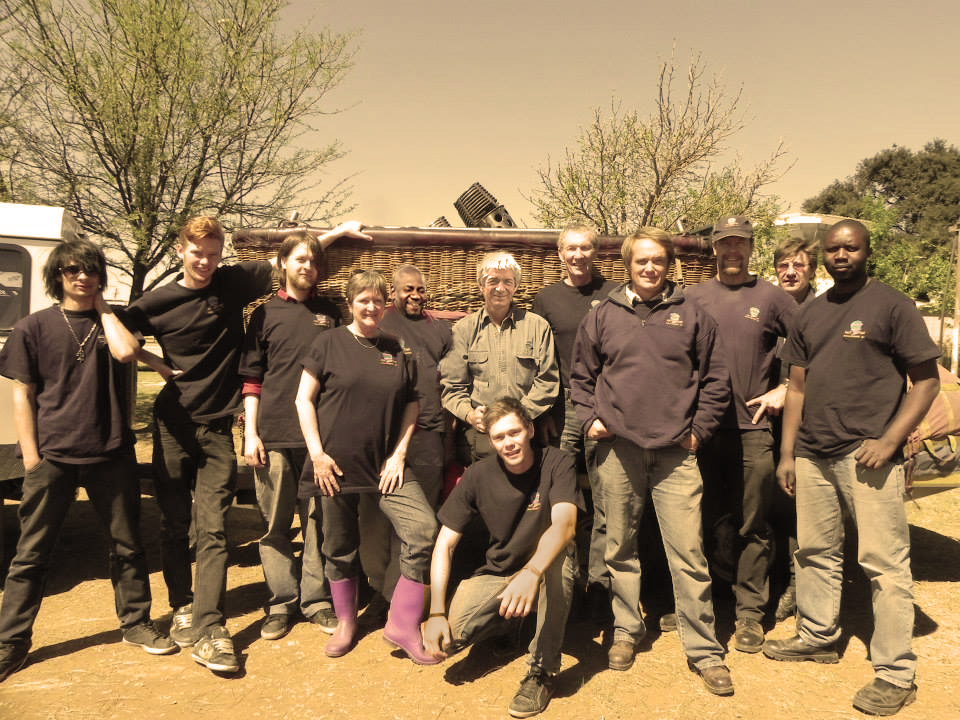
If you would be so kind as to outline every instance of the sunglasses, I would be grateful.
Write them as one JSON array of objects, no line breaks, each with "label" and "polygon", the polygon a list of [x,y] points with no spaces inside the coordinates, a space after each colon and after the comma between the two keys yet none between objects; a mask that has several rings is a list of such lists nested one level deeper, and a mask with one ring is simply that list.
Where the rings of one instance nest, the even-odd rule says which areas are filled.
[{"label": "sunglasses", "polygon": [[76,264],[71,264],[71,265],[60,267],[60,272],[69,279],[74,279],[82,272],[89,276],[99,275],[99,271],[95,269],[88,269]]}]

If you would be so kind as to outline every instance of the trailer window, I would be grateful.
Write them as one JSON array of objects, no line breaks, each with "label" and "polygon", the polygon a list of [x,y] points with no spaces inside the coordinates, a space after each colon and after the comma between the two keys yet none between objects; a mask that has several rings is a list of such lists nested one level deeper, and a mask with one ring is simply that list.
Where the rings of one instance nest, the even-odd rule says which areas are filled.
[{"label": "trailer window", "polygon": [[0,334],[9,334],[17,320],[29,313],[29,307],[31,257],[22,247],[0,243]]}]

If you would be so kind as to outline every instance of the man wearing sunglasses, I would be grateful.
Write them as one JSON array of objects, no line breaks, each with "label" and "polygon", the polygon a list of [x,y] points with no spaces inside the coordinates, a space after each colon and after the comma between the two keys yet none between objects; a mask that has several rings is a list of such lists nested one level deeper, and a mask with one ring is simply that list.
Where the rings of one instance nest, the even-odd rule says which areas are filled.
[{"label": "man wearing sunglasses", "polygon": [[59,303],[18,321],[0,354],[0,374],[13,379],[14,415],[25,472],[20,510],[20,540],[6,580],[0,614],[0,682],[26,663],[56,541],[78,487],[83,486],[109,537],[111,576],[123,641],[157,655],[176,652],[176,645],[152,624],[149,576],[140,536],[140,490],[135,471],[134,437],[130,428],[128,364],[137,356],[139,342],[127,328],[121,313],[105,303],[101,292],[106,283],[106,262],[101,250],[87,240],[74,239],[55,247],[42,270],[44,290]]}]

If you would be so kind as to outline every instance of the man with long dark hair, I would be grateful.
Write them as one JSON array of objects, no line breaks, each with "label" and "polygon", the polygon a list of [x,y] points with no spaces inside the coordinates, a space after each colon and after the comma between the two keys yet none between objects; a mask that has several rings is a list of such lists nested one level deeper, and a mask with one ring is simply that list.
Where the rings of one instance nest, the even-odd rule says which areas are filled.
[{"label": "man with long dark hair", "polygon": [[109,535],[111,577],[124,643],[139,646],[153,655],[176,652],[176,645],[152,624],[149,574],[140,536],[140,490],[135,470],[134,436],[130,428],[129,376],[126,367],[136,356],[140,344],[127,327],[120,311],[104,302],[102,291],[107,282],[106,263],[101,250],[87,240],[73,239],[54,248],[41,272],[46,293],[59,303],[19,320],[0,354],[0,374],[13,379],[14,413],[25,474],[20,509],[20,540],[5,583],[0,621],[0,682],[26,663],[56,540],[78,487],[83,487]]}]

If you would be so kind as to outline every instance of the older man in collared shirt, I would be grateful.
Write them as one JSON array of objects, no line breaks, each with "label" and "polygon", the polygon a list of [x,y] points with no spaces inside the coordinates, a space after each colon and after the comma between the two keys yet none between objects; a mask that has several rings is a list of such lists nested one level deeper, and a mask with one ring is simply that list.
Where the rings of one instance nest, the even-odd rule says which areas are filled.
[{"label": "older man in collared shirt", "polygon": [[537,425],[540,435],[547,431],[545,423],[559,392],[559,373],[551,328],[545,319],[513,304],[513,298],[521,280],[521,269],[510,253],[494,252],[485,254],[478,265],[478,283],[484,298],[484,308],[460,320],[453,328],[453,347],[441,363],[441,397],[443,406],[458,419],[457,444],[458,459],[466,465],[492,452],[482,417],[486,406],[504,395],[518,399]]}]

